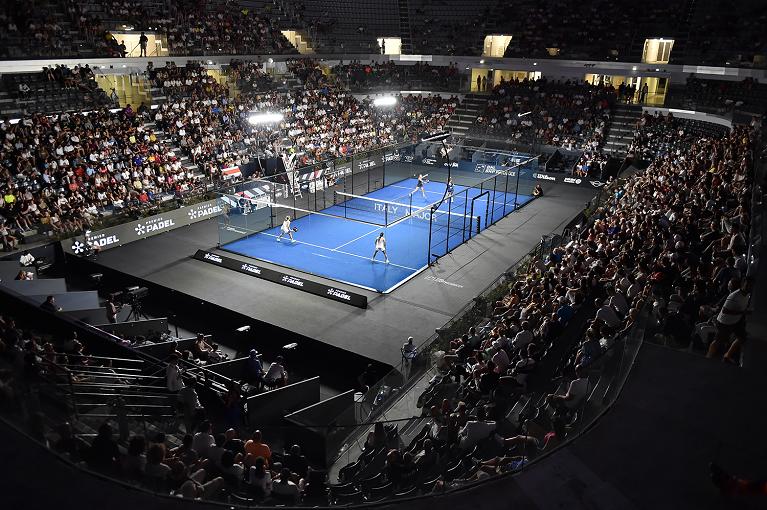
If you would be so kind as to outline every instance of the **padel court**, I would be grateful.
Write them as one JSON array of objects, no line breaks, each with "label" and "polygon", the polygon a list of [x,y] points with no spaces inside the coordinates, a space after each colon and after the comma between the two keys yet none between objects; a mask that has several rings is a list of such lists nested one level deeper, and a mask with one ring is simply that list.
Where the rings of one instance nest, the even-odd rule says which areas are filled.
[{"label": "padel court", "polygon": [[[294,213],[294,208],[273,202],[260,202],[253,212],[238,207],[228,208],[218,227],[232,234],[229,238],[240,235],[239,239],[221,245],[222,249],[264,261],[378,292],[387,293],[416,275],[430,264],[505,216],[529,202],[533,197],[506,191],[508,187],[454,186],[452,196],[446,196],[446,182],[427,182],[422,193],[416,190],[416,178],[405,178],[364,195],[335,192],[332,205],[300,216]],[[389,264],[380,252],[372,261],[376,239],[381,232],[385,234]],[[288,215],[296,219],[292,220],[294,242],[287,235],[279,239],[281,221]],[[262,220],[254,221],[254,216],[260,216]]]}]

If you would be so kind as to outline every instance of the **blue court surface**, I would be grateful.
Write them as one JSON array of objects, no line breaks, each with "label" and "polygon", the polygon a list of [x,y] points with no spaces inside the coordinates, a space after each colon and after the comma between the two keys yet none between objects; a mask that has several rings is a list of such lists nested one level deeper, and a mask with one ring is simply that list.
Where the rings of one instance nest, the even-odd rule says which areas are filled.
[{"label": "blue court surface", "polygon": [[[412,215],[396,205],[354,198],[344,204],[332,206],[320,212],[351,218],[359,221],[311,213],[293,221],[292,226],[297,227],[294,243],[286,236],[277,241],[280,230],[279,226],[251,234],[246,237],[221,246],[225,250],[382,293],[390,292],[425,268],[434,255],[444,255],[476,234],[478,215],[480,231],[515,209],[530,201],[533,197],[500,191],[483,191],[456,185],[453,200],[442,203],[431,222],[431,245],[429,237],[430,223],[429,210],[417,210],[438,202],[444,195],[446,184],[437,182],[430,182],[425,185],[425,199],[419,191],[412,195]],[[410,205],[409,193],[415,188],[416,179],[406,179],[368,194],[364,197]],[[381,253],[372,261],[375,240],[381,231],[385,233],[389,263],[385,263]],[[273,209],[279,220],[284,212],[290,215],[290,210],[278,208]],[[472,202],[475,209],[472,216]]]}]

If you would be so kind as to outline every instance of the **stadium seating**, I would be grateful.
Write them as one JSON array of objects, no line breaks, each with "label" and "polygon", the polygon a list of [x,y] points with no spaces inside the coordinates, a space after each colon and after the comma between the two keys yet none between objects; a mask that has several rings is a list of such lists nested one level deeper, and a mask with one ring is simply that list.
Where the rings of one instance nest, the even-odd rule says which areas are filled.
[{"label": "stadium seating", "polygon": [[503,81],[495,86],[484,110],[469,133],[508,137],[521,142],[532,144],[535,140],[539,143],[580,150],[588,149],[593,150],[599,149],[603,142],[603,136],[609,124],[612,107],[616,100],[616,91],[612,88],[565,82],[552,82],[543,79],[535,81]]}]

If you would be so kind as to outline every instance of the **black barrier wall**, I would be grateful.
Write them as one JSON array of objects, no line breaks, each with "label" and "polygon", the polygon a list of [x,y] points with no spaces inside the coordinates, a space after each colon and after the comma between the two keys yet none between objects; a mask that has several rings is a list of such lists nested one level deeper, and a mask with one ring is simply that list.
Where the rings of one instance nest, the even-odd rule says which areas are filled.
[{"label": "black barrier wall", "polygon": [[238,272],[293,288],[329,299],[361,308],[367,308],[367,297],[363,295],[344,290],[334,286],[328,286],[302,277],[298,277],[251,263],[244,262],[215,253],[198,250],[194,257],[196,259],[233,270]]}]

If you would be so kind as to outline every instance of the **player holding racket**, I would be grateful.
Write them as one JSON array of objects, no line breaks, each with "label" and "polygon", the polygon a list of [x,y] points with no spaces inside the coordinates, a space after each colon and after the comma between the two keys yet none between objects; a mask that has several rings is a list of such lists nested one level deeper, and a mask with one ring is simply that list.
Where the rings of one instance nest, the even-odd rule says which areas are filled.
[{"label": "player holding racket", "polygon": [[291,242],[295,242],[295,239],[293,237],[293,232],[298,232],[296,227],[291,228],[291,216],[286,216],[282,224],[280,234],[276,237],[279,242],[284,235],[289,235]]},{"label": "player holding racket", "polygon": [[419,191],[420,191],[425,201],[426,198],[424,186],[425,183],[428,182],[428,174],[418,174],[416,186],[414,190],[410,192],[410,196],[411,195]]},{"label": "player holding racket", "polygon": [[446,197],[448,201],[449,204],[452,203],[455,188],[452,177],[451,176],[448,180],[446,192]]},{"label": "player holding racket", "polygon": [[386,240],[382,231],[375,240],[375,250],[371,260],[375,261],[378,251],[382,252],[385,258],[385,263],[389,264],[389,260],[386,251]]}]

